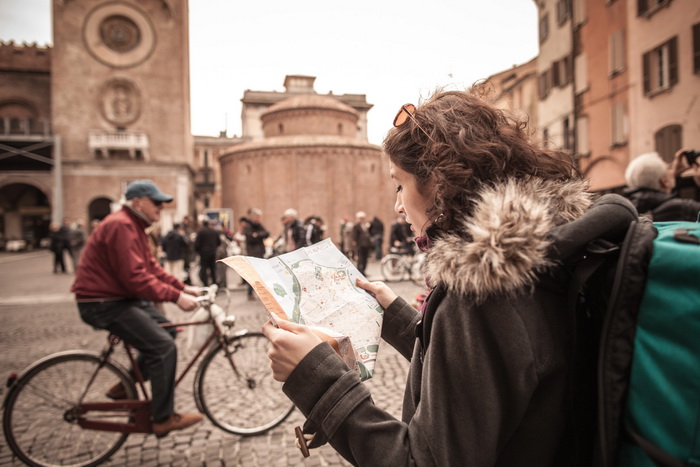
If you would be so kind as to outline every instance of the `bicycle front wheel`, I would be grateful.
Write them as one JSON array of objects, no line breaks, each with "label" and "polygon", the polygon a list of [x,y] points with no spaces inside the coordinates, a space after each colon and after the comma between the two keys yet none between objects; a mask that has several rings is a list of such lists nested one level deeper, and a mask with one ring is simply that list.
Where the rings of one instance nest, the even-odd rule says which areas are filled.
[{"label": "bicycle front wheel", "polygon": [[385,281],[398,281],[402,279],[404,275],[404,267],[402,258],[398,255],[390,254],[384,257],[381,261],[381,271],[383,275]]},{"label": "bicycle front wheel", "polygon": [[[79,402],[103,402],[108,400],[104,393],[115,383],[122,382],[127,390],[128,399],[136,399],[134,384],[126,371],[107,361],[99,370],[100,359],[96,354],[71,352],[65,352],[41,360],[28,369],[14,385],[7,396],[3,418],[3,425],[5,437],[12,452],[25,463],[32,466],[94,466],[106,460],[121,447],[129,434],[123,433],[83,429],[77,423],[77,409]],[[126,423],[129,417],[123,413],[105,412],[93,416],[100,416],[102,420]]]},{"label": "bicycle front wheel", "polygon": [[195,399],[199,408],[216,426],[230,433],[246,436],[264,433],[283,422],[295,407],[282,391],[282,383],[274,381],[267,356],[268,340],[262,333],[248,333],[232,338],[227,344],[228,353],[220,346],[213,347],[202,362],[198,370],[194,385]]}]

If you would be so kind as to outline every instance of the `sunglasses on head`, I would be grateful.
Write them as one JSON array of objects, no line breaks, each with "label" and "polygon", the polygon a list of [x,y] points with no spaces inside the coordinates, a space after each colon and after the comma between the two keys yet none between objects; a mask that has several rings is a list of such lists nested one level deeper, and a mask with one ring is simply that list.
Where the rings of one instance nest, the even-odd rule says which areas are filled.
[{"label": "sunglasses on head", "polygon": [[411,104],[406,104],[401,106],[393,121],[394,127],[399,127],[406,123],[408,119],[412,120],[415,124],[428,138],[431,142],[435,142],[432,138],[422,127],[417,121],[414,115],[416,110],[415,105]]}]

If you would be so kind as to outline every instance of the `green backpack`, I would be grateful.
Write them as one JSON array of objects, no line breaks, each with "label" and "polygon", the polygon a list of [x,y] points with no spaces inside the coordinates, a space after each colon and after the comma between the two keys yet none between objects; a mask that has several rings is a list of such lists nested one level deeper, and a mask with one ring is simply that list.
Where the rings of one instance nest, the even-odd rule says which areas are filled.
[{"label": "green backpack", "polygon": [[604,248],[593,248],[586,261],[593,264],[584,275],[582,296],[590,295],[602,289],[600,278],[604,277],[609,287],[604,291],[605,301],[597,334],[595,393],[596,400],[594,465],[605,467],[700,466],[700,223],[684,222],[653,223],[644,220],[631,223],[623,242]]},{"label": "green backpack", "polygon": [[624,431],[631,439],[623,438],[619,451],[618,466],[700,466],[700,224],[687,222],[654,223],[659,235],[654,239],[645,288],[638,316],[628,391],[623,421]]}]

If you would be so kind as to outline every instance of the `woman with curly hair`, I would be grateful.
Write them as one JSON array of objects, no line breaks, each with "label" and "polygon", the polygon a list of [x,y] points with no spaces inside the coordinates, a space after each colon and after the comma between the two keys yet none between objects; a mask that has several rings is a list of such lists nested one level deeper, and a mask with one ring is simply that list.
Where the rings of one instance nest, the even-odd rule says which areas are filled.
[{"label": "woman with curly hair", "polygon": [[419,248],[427,252],[424,272],[431,291],[419,312],[382,283],[358,281],[358,285],[375,296],[385,311],[381,337],[411,362],[400,420],[375,405],[358,376],[346,367],[328,344],[322,342],[304,326],[282,321],[278,329],[267,323],[263,329],[271,341],[269,355],[275,380],[284,381],[284,391],[308,419],[303,428],[312,448],[328,442],[354,465],[555,466],[590,462],[592,441],[590,385],[576,385],[588,369],[574,352],[573,319],[568,295],[574,263],[590,240],[602,237],[618,238],[637,214],[623,197],[607,195],[595,201],[568,155],[539,147],[530,141],[526,124],[489,104],[481,85],[466,91],[437,92],[419,107],[402,105],[384,142],[396,191],[395,211],[407,217]]}]

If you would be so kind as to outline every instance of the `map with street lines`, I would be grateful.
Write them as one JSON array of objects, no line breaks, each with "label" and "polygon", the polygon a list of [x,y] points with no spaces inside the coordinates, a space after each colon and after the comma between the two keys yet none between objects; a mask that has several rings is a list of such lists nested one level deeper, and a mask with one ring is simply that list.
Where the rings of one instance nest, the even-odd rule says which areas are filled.
[{"label": "map with street lines", "polygon": [[350,368],[354,368],[363,380],[372,376],[379,346],[383,314],[382,308],[372,296],[355,285],[355,279],[363,277],[352,263],[328,238],[314,245],[268,259],[263,259],[244,256],[234,256],[220,260],[231,267],[252,286],[274,319],[286,319],[309,326],[335,349]]}]

